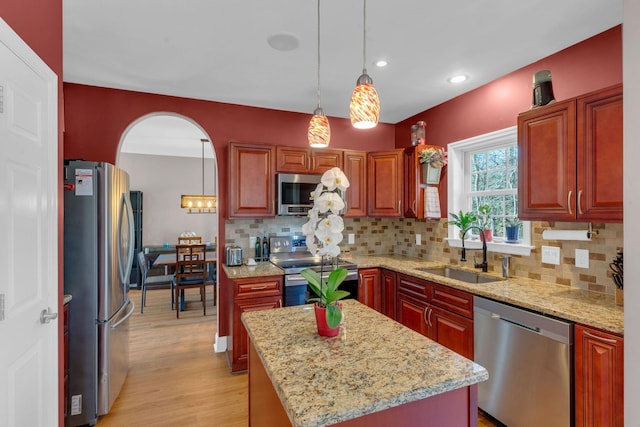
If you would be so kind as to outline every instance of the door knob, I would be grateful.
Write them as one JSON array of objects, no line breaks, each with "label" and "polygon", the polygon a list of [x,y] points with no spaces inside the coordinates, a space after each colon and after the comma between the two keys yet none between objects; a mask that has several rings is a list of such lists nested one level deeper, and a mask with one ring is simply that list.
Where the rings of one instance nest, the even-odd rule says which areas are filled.
[{"label": "door knob", "polygon": [[48,309],[43,309],[41,313],[40,320],[41,324],[46,324],[55,319],[58,317],[58,313],[52,313],[50,307],[46,308]]}]

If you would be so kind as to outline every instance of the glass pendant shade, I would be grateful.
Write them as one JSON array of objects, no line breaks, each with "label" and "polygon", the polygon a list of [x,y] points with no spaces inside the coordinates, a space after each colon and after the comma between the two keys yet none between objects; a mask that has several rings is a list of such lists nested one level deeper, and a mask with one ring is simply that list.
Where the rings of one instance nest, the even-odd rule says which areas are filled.
[{"label": "glass pendant shade", "polygon": [[330,127],[328,119],[321,108],[319,106],[314,112],[314,114],[309,123],[308,130],[308,141],[310,147],[323,148],[329,146],[330,136]]},{"label": "glass pendant shade", "polygon": [[350,117],[352,125],[356,128],[361,129],[369,129],[375,127],[379,121],[380,104],[377,92],[370,77],[366,74],[366,70],[358,80],[357,85],[352,95],[350,105]]}]

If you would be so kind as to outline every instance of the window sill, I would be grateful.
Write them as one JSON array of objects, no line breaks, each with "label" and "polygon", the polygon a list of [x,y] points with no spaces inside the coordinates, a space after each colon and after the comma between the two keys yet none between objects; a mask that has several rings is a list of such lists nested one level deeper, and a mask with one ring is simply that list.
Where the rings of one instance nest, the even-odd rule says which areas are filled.
[{"label": "window sill", "polygon": [[[535,246],[531,246],[520,243],[489,242],[487,243],[487,251],[491,252],[508,254],[526,256],[530,256],[531,251],[535,249]],[[478,239],[473,240],[465,239],[465,248],[468,249],[477,250],[482,249],[482,242]],[[446,238],[449,247],[460,248],[462,247],[462,240],[458,238],[454,239]]]}]

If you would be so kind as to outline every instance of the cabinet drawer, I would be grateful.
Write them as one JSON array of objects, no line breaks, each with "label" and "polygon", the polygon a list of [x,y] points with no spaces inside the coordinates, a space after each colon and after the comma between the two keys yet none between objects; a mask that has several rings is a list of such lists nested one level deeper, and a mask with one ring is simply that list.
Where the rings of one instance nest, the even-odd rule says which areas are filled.
[{"label": "cabinet drawer", "polygon": [[473,295],[466,292],[436,284],[431,284],[430,302],[433,304],[457,314],[473,319]]},{"label": "cabinet drawer", "polygon": [[265,277],[242,279],[238,279],[234,280],[234,294],[235,298],[252,298],[270,296],[280,296],[282,293],[282,286],[283,280],[282,276],[273,276],[269,277]]},{"label": "cabinet drawer", "polygon": [[408,276],[402,274],[398,274],[397,279],[397,290],[404,293],[421,299],[427,301],[430,295],[430,288],[432,284],[428,282],[414,277]]}]

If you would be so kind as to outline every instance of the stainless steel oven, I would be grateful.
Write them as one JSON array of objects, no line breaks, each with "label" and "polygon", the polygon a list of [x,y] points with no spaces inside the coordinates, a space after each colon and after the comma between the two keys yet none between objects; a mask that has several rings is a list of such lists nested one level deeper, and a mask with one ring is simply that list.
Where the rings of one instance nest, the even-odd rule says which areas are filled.
[{"label": "stainless steel oven", "polygon": [[[306,246],[305,236],[279,236],[270,238],[271,255],[270,260],[273,264],[283,269],[285,273],[284,280],[284,306],[290,306],[306,304],[311,292],[308,287],[307,280],[299,273],[304,269],[309,268],[322,273],[323,278],[327,278],[334,266],[330,259],[312,255],[308,250]],[[350,298],[358,299],[358,282],[357,265],[348,261],[339,259],[337,267],[347,269],[348,275],[339,288],[350,293]]]}]

